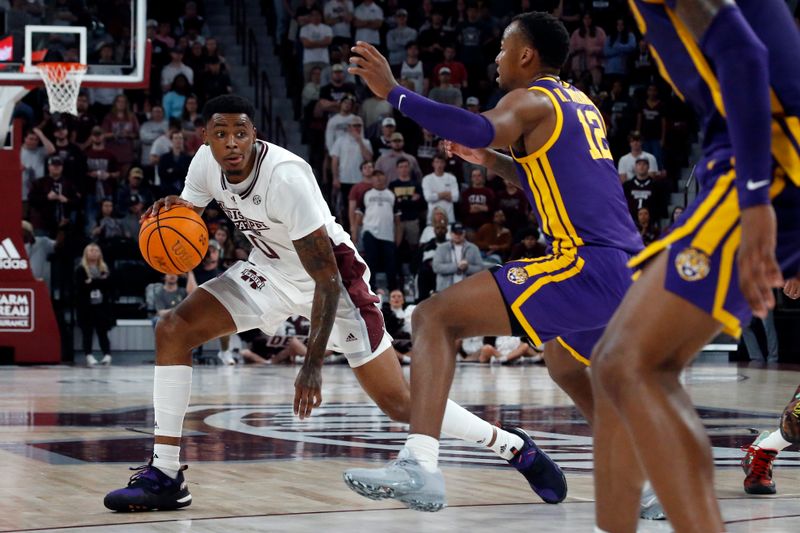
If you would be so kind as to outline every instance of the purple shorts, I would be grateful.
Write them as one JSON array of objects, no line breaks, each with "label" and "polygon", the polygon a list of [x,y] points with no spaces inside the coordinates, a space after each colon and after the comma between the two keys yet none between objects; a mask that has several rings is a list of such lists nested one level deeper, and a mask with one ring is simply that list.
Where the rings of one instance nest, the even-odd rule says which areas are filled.
[{"label": "purple shorts", "polygon": [[508,307],[514,334],[527,337],[536,345],[555,339],[577,359],[588,366],[592,350],[632,282],[631,271],[626,265],[631,256],[626,252],[615,248],[583,246],[557,255],[509,262],[494,270],[493,274]]},{"label": "purple shorts", "polygon": [[[664,286],[666,290],[693,304],[720,322],[725,333],[737,337],[741,334],[741,323],[748,324],[751,317],[750,309],[739,288],[736,256],[741,239],[740,214],[734,171],[729,162],[725,161],[716,165],[712,163],[698,175],[703,190],[681,216],[668,235],[650,245],[629,263],[632,268],[639,269],[661,251],[667,250],[668,260]],[[777,255],[785,276],[796,276],[800,267],[800,190],[785,179],[781,171],[777,169],[771,192],[778,222],[778,236]]]}]

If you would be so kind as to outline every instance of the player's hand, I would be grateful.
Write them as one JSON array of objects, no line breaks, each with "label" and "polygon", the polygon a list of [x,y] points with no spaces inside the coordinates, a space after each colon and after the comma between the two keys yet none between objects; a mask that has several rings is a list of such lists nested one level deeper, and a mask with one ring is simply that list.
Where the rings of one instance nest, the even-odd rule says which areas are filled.
[{"label": "player's hand", "polygon": [[379,98],[386,99],[390,91],[398,85],[392,73],[387,60],[373,45],[363,41],[357,41],[350,51],[355,55],[350,57],[350,62],[353,66],[348,67],[348,72],[360,76],[364,81],[372,92]]},{"label": "player's hand", "polygon": [[453,141],[445,140],[444,147],[447,156],[451,157],[455,155],[468,162],[490,168],[494,155],[493,151],[485,148],[476,149],[467,147]]},{"label": "player's hand", "polygon": [[321,367],[314,364],[310,364],[304,363],[298,373],[295,383],[294,414],[298,416],[302,420],[310,415],[313,409],[320,406],[322,402],[321,388],[322,384]]},{"label": "player's hand", "polygon": [[194,205],[190,202],[181,198],[176,195],[170,195],[157,201],[147,210],[146,210],[140,218],[140,223],[145,219],[155,215],[162,210],[167,211],[173,207],[179,205],[194,209]]},{"label": "player's hand", "polygon": [[788,280],[786,282],[783,289],[786,296],[792,299],[796,299],[800,298],[800,278],[796,277]]},{"label": "player's hand", "polygon": [[784,283],[780,268],[775,257],[777,225],[774,209],[769,203],[744,209],[741,213],[741,242],[737,259],[740,288],[754,315],[764,319],[776,303],[772,289],[783,287]]}]

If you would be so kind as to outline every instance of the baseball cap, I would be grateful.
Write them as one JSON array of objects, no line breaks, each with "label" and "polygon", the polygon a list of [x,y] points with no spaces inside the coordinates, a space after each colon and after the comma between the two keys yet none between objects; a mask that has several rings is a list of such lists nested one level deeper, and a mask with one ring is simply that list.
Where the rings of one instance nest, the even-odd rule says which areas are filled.
[{"label": "baseball cap", "polygon": [[146,23],[146,27],[157,27],[159,24],[157,20],[153,19],[148,19]]},{"label": "baseball cap", "polygon": [[464,233],[465,229],[463,225],[460,223],[454,223],[451,228],[451,233],[456,233],[461,234],[459,233]]},{"label": "baseball cap", "polygon": [[363,125],[363,120],[357,115],[353,115],[349,123],[351,125]]},{"label": "baseball cap", "polygon": [[408,13],[406,9],[401,8],[397,10],[395,14],[397,16],[408,16]]},{"label": "baseball cap", "polygon": [[645,162],[649,164],[650,162],[648,158],[644,156],[640,156],[636,159],[635,163],[641,162]]},{"label": "baseball cap", "polygon": [[144,176],[143,170],[139,167],[132,167],[129,172],[129,176],[136,176],[140,177],[140,178]]},{"label": "baseball cap", "polygon": [[56,130],[67,129],[67,126],[65,122],[61,120],[59,120],[54,123],[54,129]]},{"label": "baseball cap", "polygon": [[331,71],[334,72],[342,72],[344,71],[344,67],[341,63],[337,63],[333,65],[332,64]]},{"label": "baseball cap", "polygon": [[104,130],[99,126],[94,126],[91,131],[92,136],[93,135],[98,134],[103,134],[104,132]]},{"label": "baseball cap", "polygon": [[479,106],[480,102],[478,98],[474,96],[471,96],[466,99],[466,105],[470,105]]},{"label": "baseball cap", "polygon": [[391,117],[387,117],[382,120],[381,125],[384,126],[391,126],[396,127],[396,121]]},{"label": "baseball cap", "polygon": [[222,250],[221,249],[221,246],[218,241],[217,241],[214,239],[209,239],[209,250],[210,248],[214,248],[218,251]]},{"label": "baseball cap", "polygon": [[399,132],[394,132],[390,137],[390,141],[400,140],[403,141],[404,139],[403,135]]},{"label": "baseball cap", "polygon": [[48,164],[55,165],[63,165],[63,160],[60,156],[56,155],[52,156],[48,159]]},{"label": "baseball cap", "polygon": [[140,203],[144,203],[140,195],[136,194],[131,194],[129,200],[130,205],[138,204]]},{"label": "baseball cap", "polygon": [[446,74],[451,74],[451,69],[450,69],[447,67],[442,67],[439,71],[439,75]]}]

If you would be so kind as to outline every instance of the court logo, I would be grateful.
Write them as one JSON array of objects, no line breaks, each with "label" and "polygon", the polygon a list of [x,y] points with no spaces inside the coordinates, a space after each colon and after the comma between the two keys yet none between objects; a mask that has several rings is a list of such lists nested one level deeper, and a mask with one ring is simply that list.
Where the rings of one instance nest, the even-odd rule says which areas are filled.
[{"label": "court logo", "polygon": [[0,332],[31,332],[34,328],[34,294],[32,289],[0,289]]},{"label": "court logo", "polygon": [[518,285],[524,283],[529,277],[528,273],[524,268],[520,267],[513,267],[508,270],[507,274],[507,278],[510,282]]},{"label": "court logo", "polygon": [[0,269],[7,270],[28,270],[28,260],[21,258],[21,257],[16,247],[10,238],[5,238],[0,244]]},{"label": "court logo", "polygon": [[680,252],[676,257],[675,262],[676,269],[679,275],[683,280],[692,282],[701,280],[707,277],[710,271],[710,259],[706,253],[696,248],[689,247]]}]

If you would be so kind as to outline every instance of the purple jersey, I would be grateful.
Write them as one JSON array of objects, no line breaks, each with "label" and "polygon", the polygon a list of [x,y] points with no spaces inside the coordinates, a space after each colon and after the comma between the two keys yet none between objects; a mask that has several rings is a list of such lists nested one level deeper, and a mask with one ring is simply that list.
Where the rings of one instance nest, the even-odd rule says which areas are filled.
[{"label": "purple jersey", "polygon": [[552,76],[546,76],[535,81],[529,89],[548,95],[556,111],[556,127],[545,145],[532,154],[522,154],[511,151],[524,192],[554,253],[558,254],[587,245],[616,248],[632,254],[642,250],[642,242],[631,217],[606,138],[606,128],[600,113],[588,97],[578,89]]}]

